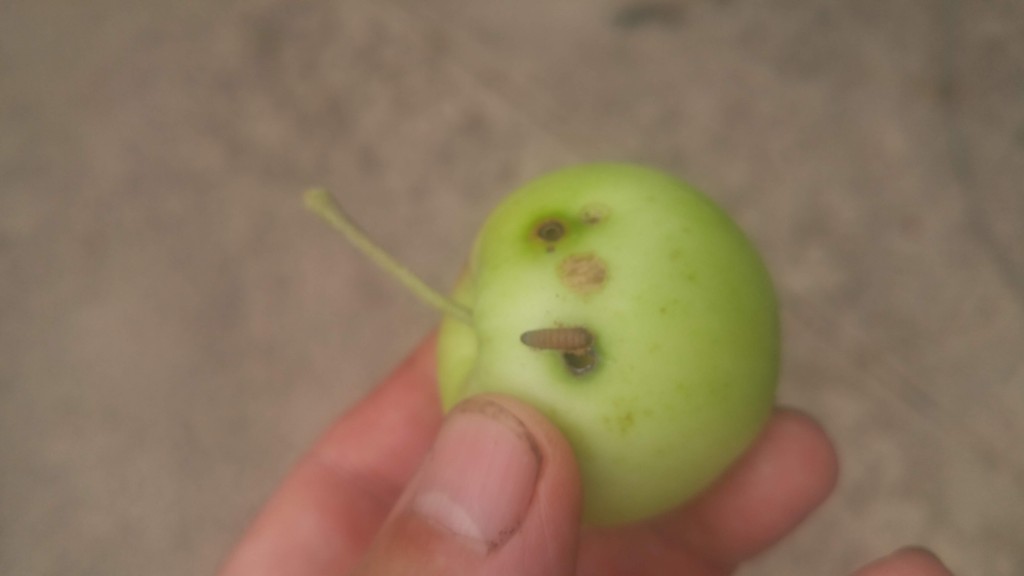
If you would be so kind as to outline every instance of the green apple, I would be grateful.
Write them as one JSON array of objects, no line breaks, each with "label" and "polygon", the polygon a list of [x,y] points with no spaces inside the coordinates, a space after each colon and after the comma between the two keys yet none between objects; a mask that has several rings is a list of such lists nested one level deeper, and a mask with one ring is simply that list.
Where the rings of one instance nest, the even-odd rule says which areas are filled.
[{"label": "green apple", "polygon": [[439,386],[445,410],[474,393],[500,393],[515,396],[540,410],[562,430],[572,446],[583,478],[584,520],[594,524],[616,524],[648,518],[678,506],[709,486],[748,448],[772,412],[780,352],[777,305],[769,274],[751,243],[726,214],[705,197],[666,173],[631,165],[599,164],[573,167],[541,177],[508,196],[491,215],[477,237],[466,268],[450,300],[434,303],[446,311],[438,344]]}]

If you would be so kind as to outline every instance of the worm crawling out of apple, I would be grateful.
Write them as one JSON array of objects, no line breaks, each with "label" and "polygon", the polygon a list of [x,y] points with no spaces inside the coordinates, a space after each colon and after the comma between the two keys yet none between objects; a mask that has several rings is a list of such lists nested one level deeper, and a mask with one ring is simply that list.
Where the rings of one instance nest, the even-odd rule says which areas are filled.
[{"label": "worm crawling out of apple", "polygon": [[375,246],[347,220],[325,191],[307,192],[307,204],[423,299],[444,312],[437,349],[440,395],[446,411],[470,395],[488,392],[507,394],[532,404],[555,423],[571,443],[583,478],[584,521],[599,525],[621,524],[651,517],[682,504],[710,485],[747,449],[772,413],[780,353],[777,305],[770,277],[755,248],[733,221],[709,199],[668,174],[634,165],[596,164],[571,167],[542,176],[509,195],[490,215],[472,247],[467,265],[450,298],[438,294]]}]

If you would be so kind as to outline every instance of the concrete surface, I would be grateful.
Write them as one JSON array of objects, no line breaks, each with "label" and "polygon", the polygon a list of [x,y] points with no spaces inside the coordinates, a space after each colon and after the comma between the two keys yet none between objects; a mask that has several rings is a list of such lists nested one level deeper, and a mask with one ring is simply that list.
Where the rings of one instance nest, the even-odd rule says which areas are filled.
[{"label": "concrete surface", "polygon": [[436,318],[302,211],[298,193],[313,182],[333,188],[377,238],[437,286],[450,285],[481,219],[507,190],[545,170],[578,160],[619,159],[647,162],[685,176],[728,207],[764,250],[784,300],[787,343],[781,401],[808,409],[825,422],[840,450],[844,470],[836,496],[793,537],[746,569],[745,574],[843,574],[870,558],[910,542],[933,546],[959,574],[1024,575],[1024,165],[1024,2],[729,0],[632,4],[619,0],[338,0],[218,2],[6,0],[0,14],[0,574],[209,574],[293,461],[329,420],[366,391],[434,325]]}]

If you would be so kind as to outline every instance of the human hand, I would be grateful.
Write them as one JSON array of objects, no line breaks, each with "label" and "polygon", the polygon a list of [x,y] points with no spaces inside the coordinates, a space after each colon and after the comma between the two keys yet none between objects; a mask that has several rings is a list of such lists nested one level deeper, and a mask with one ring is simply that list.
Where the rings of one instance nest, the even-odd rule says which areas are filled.
[{"label": "human hand", "polygon": [[[530,576],[681,574],[696,576],[722,576],[784,537],[827,497],[836,482],[837,458],[827,436],[812,419],[795,411],[779,409],[749,452],[710,491],[677,511],[640,524],[613,528],[580,527],[580,480],[570,447],[555,427],[527,405],[503,396],[482,396],[467,400],[443,419],[435,386],[434,341],[430,338],[367,398],[332,426],[292,472],[249,529],[222,569],[222,576],[293,576],[413,574],[417,576],[447,575]],[[904,550],[863,568],[856,576],[951,576],[935,557],[921,550]]]}]

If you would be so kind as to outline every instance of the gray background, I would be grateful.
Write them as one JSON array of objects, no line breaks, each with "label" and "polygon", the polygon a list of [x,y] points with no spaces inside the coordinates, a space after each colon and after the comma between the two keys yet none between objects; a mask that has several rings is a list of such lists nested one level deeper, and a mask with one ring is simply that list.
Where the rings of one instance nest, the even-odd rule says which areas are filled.
[{"label": "gray background", "polygon": [[529,177],[570,162],[609,159],[641,161],[676,172],[702,188],[730,210],[764,251],[782,293],[787,344],[780,400],[813,411],[834,435],[844,466],[837,494],[798,533],[748,568],[746,574],[839,574],[910,541],[933,546],[960,574],[1024,575],[1024,144],[1024,2],[730,0],[645,4],[600,0],[92,1],[5,1],[0,12],[0,574],[209,574],[298,455],[329,421],[367,390],[434,326],[438,318],[302,211],[299,195],[310,183],[330,186],[373,235],[436,286],[451,286],[479,223],[502,195]]}]

